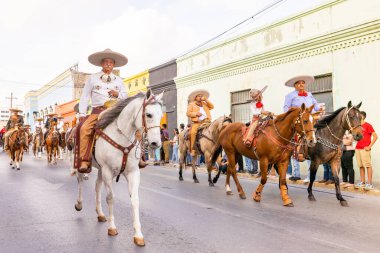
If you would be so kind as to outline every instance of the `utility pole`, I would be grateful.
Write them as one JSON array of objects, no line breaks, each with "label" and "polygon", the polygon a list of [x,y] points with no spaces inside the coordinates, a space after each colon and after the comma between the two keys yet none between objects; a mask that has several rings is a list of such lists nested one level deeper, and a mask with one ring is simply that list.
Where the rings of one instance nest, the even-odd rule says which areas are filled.
[{"label": "utility pole", "polygon": [[13,92],[11,92],[11,96],[10,97],[6,97],[6,99],[10,99],[10,108],[12,108],[13,104],[13,100],[19,99],[18,98],[13,96]]}]

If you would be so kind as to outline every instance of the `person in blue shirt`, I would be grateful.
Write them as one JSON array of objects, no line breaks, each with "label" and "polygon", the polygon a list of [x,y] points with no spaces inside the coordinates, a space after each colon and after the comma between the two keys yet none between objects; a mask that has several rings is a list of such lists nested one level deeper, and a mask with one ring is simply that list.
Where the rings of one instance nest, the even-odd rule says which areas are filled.
[{"label": "person in blue shirt", "polygon": [[[306,88],[314,83],[315,80],[313,76],[303,75],[305,76],[300,76],[294,77],[288,80],[285,84],[286,86],[295,88],[293,89],[295,90],[286,95],[283,109],[285,113],[292,107],[300,107],[304,103],[306,107],[311,107],[309,106],[314,105],[313,112],[321,111],[322,109],[315,98],[313,96],[311,92],[306,92]],[[300,166],[298,161],[292,157],[291,160],[292,164],[294,165],[293,176],[288,179],[295,181],[300,180]],[[303,182],[309,182],[309,175]],[[308,165],[310,168],[310,162],[311,161],[307,160]],[[289,163],[290,168],[288,168],[288,173],[291,168],[291,163]]]}]

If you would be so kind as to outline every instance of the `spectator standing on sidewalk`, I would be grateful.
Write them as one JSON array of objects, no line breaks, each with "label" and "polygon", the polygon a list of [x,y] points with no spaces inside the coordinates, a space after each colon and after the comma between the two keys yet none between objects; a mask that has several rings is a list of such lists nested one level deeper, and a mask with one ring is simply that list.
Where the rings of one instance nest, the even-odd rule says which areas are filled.
[{"label": "spectator standing on sidewalk", "polygon": [[176,127],[173,131],[174,135],[173,139],[170,142],[173,147],[172,155],[172,159],[171,159],[174,164],[177,164],[179,160],[178,157],[179,140],[178,135],[179,137],[179,132],[177,128]]},{"label": "spectator standing on sidewalk", "polygon": [[354,140],[352,134],[347,131],[346,132],[343,138],[343,150],[341,160],[342,173],[343,181],[341,184],[344,188],[346,188],[354,186],[355,178],[355,173],[353,167],[353,158],[355,153]]},{"label": "spectator standing on sidewalk", "polygon": [[167,129],[167,125],[165,124],[161,125],[163,126],[161,138],[163,150],[164,156],[164,161],[165,163],[169,163],[169,147],[170,143],[169,138],[169,133]]},{"label": "spectator standing on sidewalk", "polygon": [[323,180],[318,181],[318,183],[333,184],[334,182],[333,176],[332,175],[332,171],[331,167],[329,163],[325,163],[323,164],[324,170],[324,175]]},{"label": "spectator standing on sidewalk", "polygon": [[[361,180],[354,188],[363,188],[366,190],[373,190],[374,188],[372,184],[372,172],[371,153],[371,149],[377,139],[377,135],[371,124],[370,124],[365,121],[366,117],[366,113],[363,111],[359,114],[361,114],[361,122],[363,137],[360,141],[357,142],[356,149],[355,151],[356,155],[357,164],[360,169],[360,176]],[[367,174],[368,180],[365,184],[365,167],[367,170]]]}]

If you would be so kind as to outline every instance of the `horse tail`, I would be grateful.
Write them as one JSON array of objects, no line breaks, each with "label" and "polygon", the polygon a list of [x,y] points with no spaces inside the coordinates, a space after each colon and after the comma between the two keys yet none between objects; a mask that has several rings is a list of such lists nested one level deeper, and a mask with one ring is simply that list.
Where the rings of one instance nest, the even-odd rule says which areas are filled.
[{"label": "horse tail", "polygon": [[220,144],[219,146],[215,151],[212,157],[212,164],[214,164],[218,158],[222,151],[222,147]]}]

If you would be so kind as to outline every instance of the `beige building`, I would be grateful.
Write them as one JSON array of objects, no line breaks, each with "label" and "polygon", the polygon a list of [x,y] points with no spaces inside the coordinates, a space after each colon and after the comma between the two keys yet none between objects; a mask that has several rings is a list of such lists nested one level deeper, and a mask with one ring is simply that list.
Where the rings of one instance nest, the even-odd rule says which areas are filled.
[{"label": "beige building", "polygon": [[[175,80],[178,91],[178,122],[187,122],[186,114],[187,98],[190,92],[196,89],[204,88],[210,91],[215,108],[212,112],[213,117],[232,113],[234,120],[246,122],[250,119],[249,107],[246,101],[249,89],[269,86],[264,95],[264,102],[267,110],[281,114],[285,97],[292,89],[284,86],[284,82],[294,76],[306,74],[315,76],[317,80],[315,86],[311,90],[319,102],[325,102],[329,111],[334,110],[346,105],[351,99],[355,105],[363,101],[361,109],[367,112],[368,120],[380,134],[380,112],[376,105],[378,97],[377,86],[380,82],[378,71],[380,67],[380,1],[372,0],[334,0],[317,7],[222,42],[207,49],[201,50],[177,59],[178,76]],[[380,142],[373,147],[374,181],[380,182]]]}]

